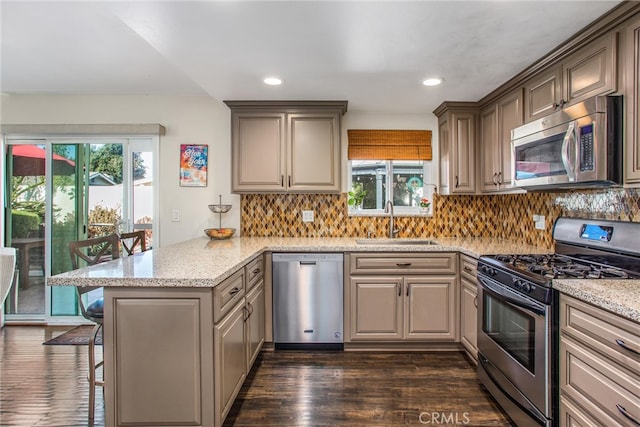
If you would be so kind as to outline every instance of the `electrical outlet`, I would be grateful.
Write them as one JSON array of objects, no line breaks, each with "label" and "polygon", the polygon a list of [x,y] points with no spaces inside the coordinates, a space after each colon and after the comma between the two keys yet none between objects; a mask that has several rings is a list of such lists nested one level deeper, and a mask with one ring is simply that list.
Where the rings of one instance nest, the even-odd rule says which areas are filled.
[{"label": "electrical outlet", "polygon": [[536,229],[544,230],[546,228],[545,217],[544,215],[535,215],[534,213],[533,218],[534,224]]},{"label": "electrical outlet", "polygon": [[314,222],[314,211],[312,210],[303,210],[302,213],[302,218],[303,222]]},{"label": "electrical outlet", "polygon": [[173,209],[171,213],[171,218],[172,222],[179,222],[180,220],[180,210],[178,209]]}]

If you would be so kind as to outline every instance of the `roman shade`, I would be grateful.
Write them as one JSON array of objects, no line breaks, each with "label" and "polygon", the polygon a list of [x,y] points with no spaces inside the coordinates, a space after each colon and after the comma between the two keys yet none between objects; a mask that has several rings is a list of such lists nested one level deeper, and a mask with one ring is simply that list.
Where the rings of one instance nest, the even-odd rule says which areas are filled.
[{"label": "roman shade", "polygon": [[348,160],[432,160],[431,130],[370,130],[372,129],[358,130],[350,129],[348,132]]}]

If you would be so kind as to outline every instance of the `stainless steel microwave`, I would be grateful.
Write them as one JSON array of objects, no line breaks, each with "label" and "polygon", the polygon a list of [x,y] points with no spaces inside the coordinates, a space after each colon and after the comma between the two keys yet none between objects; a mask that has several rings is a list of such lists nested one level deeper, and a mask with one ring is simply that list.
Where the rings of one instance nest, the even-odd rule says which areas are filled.
[{"label": "stainless steel microwave", "polygon": [[511,170],[515,186],[528,190],[548,190],[570,188],[604,187],[618,185],[622,183],[622,96],[597,96],[563,109],[548,116],[513,129],[511,133],[512,166]]}]

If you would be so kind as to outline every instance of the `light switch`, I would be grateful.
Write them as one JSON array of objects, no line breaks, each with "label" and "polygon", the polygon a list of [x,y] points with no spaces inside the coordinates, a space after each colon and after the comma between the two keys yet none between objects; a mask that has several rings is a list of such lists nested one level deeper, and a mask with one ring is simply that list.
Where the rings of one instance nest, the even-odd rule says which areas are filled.
[{"label": "light switch", "polygon": [[303,210],[302,212],[302,216],[303,222],[314,222],[314,211],[312,210]]},{"label": "light switch", "polygon": [[533,217],[534,224],[536,229],[544,230],[546,227],[545,220],[545,216],[543,215],[538,215],[534,214]]},{"label": "light switch", "polygon": [[179,222],[180,220],[180,210],[178,209],[173,209],[171,213],[171,218],[172,222]]}]

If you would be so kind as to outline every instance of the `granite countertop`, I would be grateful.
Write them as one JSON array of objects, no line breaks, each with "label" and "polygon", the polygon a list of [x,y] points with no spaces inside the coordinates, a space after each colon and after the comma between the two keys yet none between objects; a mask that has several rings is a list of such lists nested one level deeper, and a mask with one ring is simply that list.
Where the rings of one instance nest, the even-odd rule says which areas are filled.
[{"label": "granite countertop", "polygon": [[563,293],[636,322],[640,323],[640,280],[608,279],[568,279],[564,280],[556,279],[553,282],[553,287]]},{"label": "granite countertop", "polygon": [[[426,239],[415,239],[417,244],[360,244],[356,241],[371,239],[310,237],[306,238],[284,237],[237,237],[226,240],[213,240],[203,237],[190,240],[101,264],[53,276],[47,279],[47,285],[150,287],[214,287],[257,256],[267,251],[282,252],[459,252],[476,258],[486,254],[549,253],[546,249],[498,238],[435,238],[436,245],[420,244]],[[569,280],[553,280],[553,287],[560,291],[634,321],[640,322],[640,280],[602,280],[573,279]]]}]

